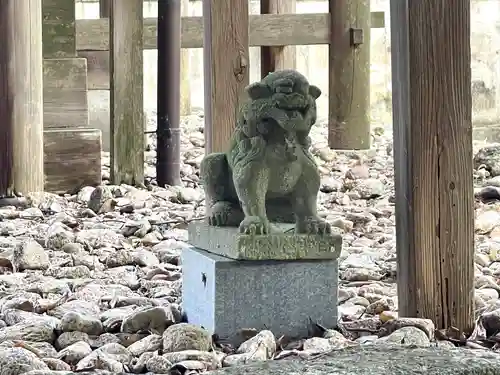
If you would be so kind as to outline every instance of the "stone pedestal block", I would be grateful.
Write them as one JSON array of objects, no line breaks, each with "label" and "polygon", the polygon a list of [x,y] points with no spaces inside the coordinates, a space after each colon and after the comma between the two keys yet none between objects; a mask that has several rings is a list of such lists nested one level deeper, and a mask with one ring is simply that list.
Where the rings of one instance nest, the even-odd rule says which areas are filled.
[{"label": "stone pedestal block", "polygon": [[303,337],[308,335],[311,320],[327,327],[335,327],[337,320],[337,304],[338,264],[336,259],[320,260],[236,260],[210,253],[198,248],[193,247],[183,251],[182,258],[183,277],[182,294],[182,303],[188,322],[199,325],[216,334],[233,342],[237,340],[237,332],[243,328],[269,329],[277,336],[284,335],[291,337]]}]

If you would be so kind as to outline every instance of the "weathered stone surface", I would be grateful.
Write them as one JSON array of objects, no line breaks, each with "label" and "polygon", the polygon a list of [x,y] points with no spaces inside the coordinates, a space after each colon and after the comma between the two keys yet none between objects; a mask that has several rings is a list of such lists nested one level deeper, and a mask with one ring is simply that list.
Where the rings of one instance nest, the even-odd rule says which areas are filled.
[{"label": "weathered stone surface", "polygon": [[233,259],[248,260],[282,260],[305,259],[337,259],[340,255],[342,243],[342,237],[336,234],[322,235],[286,233],[288,229],[293,231],[293,225],[288,224],[276,225],[276,232],[271,234],[255,235],[241,234],[236,227],[216,227],[204,223],[194,222],[189,225],[188,235],[190,244],[198,248]]},{"label": "weathered stone surface", "polygon": [[336,260],[262,261],[239,261],[220,256],[195,248],[184,249],[182,254],[183,276],[182,292],[183,300],[183,310],[186,314],[189,323],[202,326],[209,331],[232,341],[241,329],[251,328],[271,330],[277,337],[283,334],[293,337],[303,337],[308,335],[311,319],[327,327],[335,327],[337,319],[337,297],[338,269]]},{"label": "weathered stone surface", "polygon": [[226,368],[212,372],[213,375],[259,375],[264,373],[268,375],[300,375],[304,374],[325,375],[418,375],[422,374],[431,375],[500,375],[500,355],[488,351],[463,349],[415,348],[364,346],[366,347],[344,349],[319,356],[315,359],[302,360],[294,358],[289,360],[271,361],[248,365]]},{"label": "weathered stone surface", "polygon": [[310,144],[309,132],[316,121],[316,100],[321,94],[320,88],[310,84],[301,73],[291,70],[272,72],[261,81],[250,85],[245,89],[249,100],[243,101],[229,148],[226,153],[215,153],[205,156],[200,167],[200,176],[204,185],[209,224],[216,226],[239,226],[241,232],[247,234],[267,234],[271,230],[270,221],[295,223],[295,233],[326,234],[331,232],[330,224],[317,214],[317,197],[320,186],[320,175],[314,158],[309,150]]},{"label": "weathered stone surface", "polygon": [[494,177],[500,175],[500,144],[490,144],[487,146],[482,148],[478,151],[474,157],[474,167],[478,168],[482,166]]}]

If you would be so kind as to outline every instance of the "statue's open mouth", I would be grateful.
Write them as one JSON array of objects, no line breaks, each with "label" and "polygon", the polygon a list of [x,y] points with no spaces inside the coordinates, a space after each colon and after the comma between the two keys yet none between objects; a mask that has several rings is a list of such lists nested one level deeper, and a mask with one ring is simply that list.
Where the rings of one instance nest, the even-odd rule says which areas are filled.
[{"label": "statue's open mouth", "polygon": [[287,111],[298,111],[305,115],[309,109],[309,104],[307,100],[303,95],[296,93],[287,94],[281,93],[274,93],[273,97],[276,107],[282,110]]}]

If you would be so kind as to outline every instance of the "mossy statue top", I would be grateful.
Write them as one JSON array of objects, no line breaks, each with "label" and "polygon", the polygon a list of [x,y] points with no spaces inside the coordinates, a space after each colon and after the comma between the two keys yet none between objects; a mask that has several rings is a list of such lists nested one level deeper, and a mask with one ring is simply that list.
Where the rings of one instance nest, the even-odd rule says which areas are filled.
[{"label": "mossy statue top", "polygon": [[235,129],[229,148],[226,153],[213,153],[205,156],[201,164],[200,174],[204,186],[207,209],[208,223],[214,226],[239,226],[241,233],[261,235],[271,233],[271,222],[295,223],[295,233],[310,234],[331,234],[331,226],[317,214],[317,197],[320,185],[320,177],[317,166],[309,150],[310,144],[309,132],[316,119],[316,100],[321,94],[320,88],[310,84],[302,74],[293,70],[285,70],[271,73],[259,82],[253,83],[246,88],[246,97],[241,106]]}]

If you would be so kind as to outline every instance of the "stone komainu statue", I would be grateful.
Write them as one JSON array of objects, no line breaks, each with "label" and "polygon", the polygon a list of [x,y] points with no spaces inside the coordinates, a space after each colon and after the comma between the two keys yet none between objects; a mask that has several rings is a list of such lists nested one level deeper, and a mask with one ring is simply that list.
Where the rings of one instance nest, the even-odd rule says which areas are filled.
[{"label": "stone komainu statue", "polygon": [[310,85],[304,75],[292,70],[273,72],[259,82],[250,85],[246,88],[245,99],[241,106],[234,133],[227,153],[211,153],[202,160],[200,172],[205,194],[209,224],[215,226],[239,226],[241,234],[267,234],[271,231],[270,222],[296,223],[296,233],[321,234],[331,234],[331,229],[328,223],[317,216],[317,196],[320,185],[320,176],[315,162],[309,150],[310,144],[309,132],[316,119],[316,100],[321,94],[320,88]]}]

